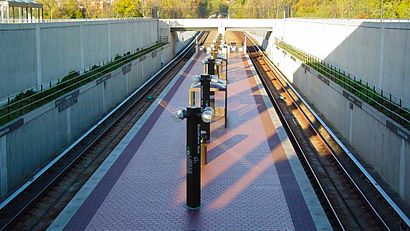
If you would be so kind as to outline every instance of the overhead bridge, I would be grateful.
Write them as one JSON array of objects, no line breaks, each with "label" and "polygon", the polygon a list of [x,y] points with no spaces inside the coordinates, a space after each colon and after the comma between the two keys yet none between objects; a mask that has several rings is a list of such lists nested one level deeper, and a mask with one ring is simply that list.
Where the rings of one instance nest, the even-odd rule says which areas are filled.
[{"label": "overhead bridge", "polygon": [[160,21],[162,21],[169,25],[171,31],[209,31],[216,30],[223,35],[225,31],[240,31],[252,29],[270,31],[272,31],[272,26],[275,25],[274,19],[164,19]]}]

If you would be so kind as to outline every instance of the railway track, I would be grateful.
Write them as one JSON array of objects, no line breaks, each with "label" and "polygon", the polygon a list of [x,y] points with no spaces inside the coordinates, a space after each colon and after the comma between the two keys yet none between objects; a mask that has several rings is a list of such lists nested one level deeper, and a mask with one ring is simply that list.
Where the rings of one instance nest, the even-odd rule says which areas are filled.
[{"label": "railway track", "polygon": [[[163,70],[159,75],[132,97],[126,102],[76,145],[69,150],[64,156],[38,178],[28,187],[5,206],[0,212],[0,230],[45,230],[87,181],[88,179],[95,171],[144,113],[195,52],[194,43],[191,43],[184,53],[170,65]],[[201,32],[199,42],[202,43],[207,39],[209,32]]]},{"label": "railway track", "polygon": [[273,103],[304,168],[334,228],[338,230],[409,230],[409,228],[391,204],[386,201],[370,183],[366,176],[361,173],[358,168],[326,129],[319,121],[284,79],[283,75],[267,58],[264,52],[260,50],[255,40],[247,36],[249,43],[247,48],[250,57],[267,92]]}]

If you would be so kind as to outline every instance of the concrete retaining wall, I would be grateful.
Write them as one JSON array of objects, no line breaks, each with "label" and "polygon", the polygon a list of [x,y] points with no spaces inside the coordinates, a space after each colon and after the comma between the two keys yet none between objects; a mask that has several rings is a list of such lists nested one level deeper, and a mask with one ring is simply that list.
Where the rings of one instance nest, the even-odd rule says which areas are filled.
[{"label": "concrete retaining wall", "polygon": [[78,71],[82,72],[90,68],[95,64],[99,65],[113,59],[117,54],[122,55],[129,51],[134,51],[150,45],[158,41],[158,20],[150,19],[132,19],[134,20],[100,21],[87,21],[52,23],[3,24],[0,25],[0,101],[4,98],[30,88],[38,86],[44,83],[54,82],[66,75],[71,71]]},{"label": "concrete retaining wall", "polygon": [[[284,20],[276,20],[272,27],[273,32],[269,40],[269,45],[274,41],[274,37],[282,39],[288,43],[322,59],[331,64],[337,66],[383,90],[390,93],[398,98],[402,98],[402,104],[410,109],[410,22],[384,22],[357,20],[319,20],[297,19],[288,19]],[[264,37],[265,33],[259,33],[259,37]]]},{"label": "concrete retaining wall", "polygon": [[[15,121],[0,128],[0,177],[1,199],[27,180],[36,172],[93,125],[109,111],[117,105],[132,92],[139,87],[161,67],[161,60],[168,62],[172,58],[171,51],[171,45],[167,45],[132,62],[131,70],[127,73],[123,73],[122,67],[110,73],[111,77],[103,81],[97,80],[80,87],[78,91],[74,91],[27,114]],[[68,108],[62,108],[58,106],[58,101],[70,95],[71,99],[66,101]]]},{"label": "concrete retaining wall", "polygon": [[[131,93],[139,87],[150,77],[173,58],[176,52],[180,51],[194,39],[195,32],[177,32],[177,41],[166,45],[132,62],[131,69],[128,73],[123,73],[122,68],[111,72],[111,77],[104,81],[97,80],[82,86],[79,90],[69,94],[75,101],[67,104],[74,104],[61,111],[57,102],[66,96],[62,97],[47,104],[0,128],[0,201],[35,174],[40,169],[87,130]],[[102,51],[98,50],[99,45],[95,43],[90,43],[87,49],[89,49],[90,60],[95,59],[109,50],[116,51],[123,48],[117,44],[113,47]],[[150,44],[150,38],[157,38],[158,31],[154,28],[152,35],[145,38],[141,34],[141,39],[124,39],[133,46],[139,46],[143,44]],[[105,27],[98,25],[99,33],[107,33],[107,27],[114,27],[110,24]],[[128,24],[123,25],[119,22],[120,27]],[[135,27],[133,33],[137,33]]]},{"label": "concrete retaining wall", "polygon": [[331,81],[327,83],[317,77],[318,73],[314,70],[308,68],[304,68],[299,60],[293,60],[290,55],[279,48],[275,47],[269,53],[273,61],[294,85],[316,108],[325,117],[344,139],[347,142],[354,148],[354,152],[380,175],[384,181],[388,184],[408,203],[410,203],[410,160],[410,132],[406,130],[384,115],[369,105],[363,102],[352,94],[347,93],[349,96],[343,94],[344,89]]},{"label": "concrete retaining wall", "polygon": [[160,19],[159,24],[159,35],[160,39],[164,38],[168,40],[170,44],[175,44],[175,45],[172,49],[172,54],[176,54],[182,50],[189,42],[191,42],[197,32],[198,31],[173,31],[171,32],[169,24],[168,25],[166,21]]},{"label": "concrete retaining wall", "polygon": [[176,55],[179,52],[188,44],[193,40],[191,39],[195,39],[194,37],[196,33],[197,32],[191,31],[186,31],[182,32],[173,32],[169,33],[168,37],[170,41],[171,44],[175,44],[175,45],[172,49],[172,54]]},{"label": "concrete retaining wall", "polygon": [[176,35],[175,40],[175,45],[176,43],[175,49],[176,53],[178,53],[187,45],[191,42],[197,32],[195,31],[185,31],[183,32],[175,32]]}]

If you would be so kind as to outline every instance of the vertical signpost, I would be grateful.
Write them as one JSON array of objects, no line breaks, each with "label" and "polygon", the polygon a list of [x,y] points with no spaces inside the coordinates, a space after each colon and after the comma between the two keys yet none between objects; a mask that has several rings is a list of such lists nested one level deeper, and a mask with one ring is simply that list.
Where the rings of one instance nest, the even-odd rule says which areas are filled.
[{"label": "vertical signpost", "polygon": [[[211,107],[210,102],[210,85],[211,79],[210,75],[204,74],[200,76],[201,90],[201,108]],[[206,140],[210,140],[210,123],[201,122],[203,123],[202,124],[203,129],[206,133]]]},{"label": "vertical signpost", "polygon": [[196,208],[200,207],[200,201],[201,197],[200,192],[200,169],[201,139],[201,107],[189,107],[186,112],[187,124],[187,146],[186,150],[187,162],[187,186],[186,190],[187,196],[187,206],[190,208]]},{"label": "vertical signpost", "polygon": [[[210,75],[215,75],[215,59],[209,58],[207,61],[208,68],[207,68],[209,76]],[[215,94],[216,93],[212,92],[210,94],[210,100],[209,104],[210,104],[209,106],[213,108],[215,108]]]},{"label": "vertical signpost", "polygon": [[215,75],[215,59],[210,58],[209,57],[207,61],[208,67],[208,74],[211,75]]}]

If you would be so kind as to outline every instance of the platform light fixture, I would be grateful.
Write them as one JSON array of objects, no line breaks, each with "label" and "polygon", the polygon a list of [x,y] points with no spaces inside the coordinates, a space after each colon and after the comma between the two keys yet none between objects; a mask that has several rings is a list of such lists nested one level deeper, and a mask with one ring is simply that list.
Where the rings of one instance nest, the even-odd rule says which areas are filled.
[{"label": "platform light fixture", "polygon": [[186,204],[189,209],[200,209],[201,191],[200,183],[201,181],[200,177],[201,173],[200,171],[201,165],[201,154],[202,140],[203,140],[201,127],[203,122],[207,123],[211,122],[214,112],[212,108],[207,107],[203,109],[200,107],[191,107],[183,108],[179,107],[175,113],[174,112],[175,117],[182,120],[187,119],[186,134],[186,166],[187,164],[186,173],[186,180],[187,178],[186,191],[187,198],[186,200],[187,204]]},{"label": "platform light fixture", "polygon": [[211,122],[213,117],[215,113],[214,109],[210,107],[206,107],[203,111],[201,117],[202,121],[206,123],[210,123]]}]

